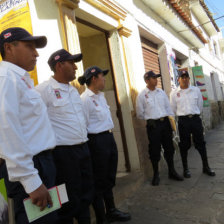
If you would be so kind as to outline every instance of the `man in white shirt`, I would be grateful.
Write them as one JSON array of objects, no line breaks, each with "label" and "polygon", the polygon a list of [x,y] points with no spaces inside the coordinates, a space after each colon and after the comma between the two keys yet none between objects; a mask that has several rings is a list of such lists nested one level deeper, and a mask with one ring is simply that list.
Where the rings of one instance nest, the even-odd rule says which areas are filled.
[{"label": "man in white shirt", "polygon": [[42,98],[46,105],[49,117],[56,135],[57,145],[53,152],[53,155],[57,171],[56,179],[56,183],[59,184],[65,183],[69,199],[68,203],[62,205],[62,207],[58,212],[60,220],[59,223],[68,224],[73,224],[73,217],[75,217],[79,224],[90,224],[89,204],[92,202],[93,194],[93,180],[91,159],[87,143],[87,127],[82,102],[79,94],[76,88],[68,83],[75,79],[75,75],[77,67],[74,63],[82,60],[82,54],[71,55],[68,51],[62,49],[53,53],[48,60],[49,65],[54,74],[49,80],[41,84],[36,87],[37,91],[41,94]]},{"label": "man in white shirt", "polygon": [[203,165],[203,173],[204,173],[210,176],[215,176],[215,171],[211,170],[208,164],[207,154],[206,149],[206,143],[204,140],[203,129],[202,122],[200,117],[203,107],[203,102],[202,95],[198,87],[190,86],[190,79],[189,75],[187,71],[180,71],[178,81],[181,85],[176,89],[171,92],[170,102],[171,100],[171,106],[174,112],[178,117],[178,125],[180,140],[179,145],[183,166],[183,173],[185,178],[190,178],[191,174],[188,168],[187,155],[189,150],[191,146],[191,135],[193,136],[193,140],[195,147],[198,151],[201,156],[202,161]]},{"label": "man in white shirt", "polygon": [[[88,143],[92,159],[94,177],[95,187],[95,195],[93,203],[93,207],[95,212],[97,224],[106,224],[107,222],[122,221],[127,221],[131,219],[130,214],[118,210],[115,206],[113,193],[112,189],[115,185],[117,168],[118,158],[117,146],[111,131],[114,127],[109,107],[102,91],[105,86],[105,80],[104,76],[108,73],[109,70],[102,70],[96,66],[88,67],[83,75],[78,80],[82,86],[86,83],[87,87],[85,91],[81,96],[87,121],[88,136],[89,140]],[[106,208],[106,215],[105,212],[105,206]]]},{"label": "man in white shirt", "polygon": [[172,137],[172,131],[171,126],[169,122],[168,116],[174,116],[167,96],[162,89],[156,88],[157,84],[157,78],[161,76],[160,74],[156,74],[152,71],[149,71],[144,74],[144,79],[147,85],[145,89],[138,95],[136,103],[136,109],[137,117],[147,121],[147,131],[149,142],[149,156],[152,164],[154,175],[153,174],[152,185],[154,186],[159,185],[160,180],[159,175],[158,164],[160,160],[161,146],[163,147],[164,151],[164,156],[166,160],[168,166],[169,174],[169,178],[174,180],[181,181],[184,179],[176,173],[178,172],[175,171],[173,158],[175,149],[174,149]]},{"label": "man in white shirt", "polygon": [[[28,222],[23,203],[24,199],[30,196],[34,205],[39,206],[42,210],[46,207],[52,205],[52,201],[47,189],[48,188],[55,186],[55,167],[51,153],[51,149],[55,147],[56,142],[54,133],[46,112],[46,108],[39,94],[34,88],[33,83],[27,71],[31,71],[34,69],[38,55],[36,48],[41,48],[46,45],[47,39],[43,36],[35,37],[30,34],[24,29],[17,27],[4,30],[0,35],[0,50],[3,61],[0,62],[0,142],[0,157],[4,159],[5,163],[1,167],[5,180],[8,196],[14,199],[14,203],[15,219],[17,224],[28,224]],[[37,220],[32,223],[54,223],[56,220],[56,214],[52,213]]]}]

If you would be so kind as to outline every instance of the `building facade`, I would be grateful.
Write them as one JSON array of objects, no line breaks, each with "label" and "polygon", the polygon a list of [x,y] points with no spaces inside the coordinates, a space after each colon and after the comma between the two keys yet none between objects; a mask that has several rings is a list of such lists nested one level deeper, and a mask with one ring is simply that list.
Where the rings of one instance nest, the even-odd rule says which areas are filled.
[{"label": "building facade", "polygon": [[[140,183],[151,175],[151,169],[148,157],[148,141],[145,128],[145,122],[137,119],[135,112],[135,102],[137,95],[145,86],[143,78],[145,71],[151,70],[162,75],[158,85],[169,95],[170,91],[177,86],[177,70],[188,70],[191,76],[191,84],[199,86],[203,94],[204,104],[203,116],[206,129],[211,128],[218,124],[223,117],[224,99],[223,91],[224,85],[224,66],[223,62],[224,40],[215,22],[206,6],[202,0],[67,0],[21,0],[16,2],[28,4],[31,18],[33,34],[38,35],[46,35],[48,40],[47,46],[39,51],[40,56],[37,63],[37,78],[39,83],[48,79],[52,74],[47,63],[48,59],[52,52],[62,48],[69,50],[72,54],[83,52],[83,61],[79,62],[77,76],[82,75],[84,70],[89,66],[96,65],[104,69],[110,69],[110,73],[106,77],[106,85],[105,94],[109,104],[115,126],[114,133],[119,152],[118,177],[122,179],[128,176],[138,174],[134,183]],[[0,5],[5,7],[13,1],[3,0]],[[82,93],[83,89],[74,80],[74,84]]]}]

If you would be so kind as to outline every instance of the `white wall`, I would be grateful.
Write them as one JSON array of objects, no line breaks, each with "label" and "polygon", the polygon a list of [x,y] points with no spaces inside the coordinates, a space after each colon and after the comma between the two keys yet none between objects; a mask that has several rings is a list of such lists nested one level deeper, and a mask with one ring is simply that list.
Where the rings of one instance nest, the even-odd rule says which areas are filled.
[{"label": "white wall", "polygon": [[60,19],[58,7],[55,0],[29,0],[29,4],[31,15],[32,24],[33,30],[33,34],[36,35],[44,35],[47,37],[48,41],[47,45],[45,48],[41,49],[38,50],[39,54],[39,57],[37,63],[37,70],[38,82],[40,83],[48,79],[53,74],[49,67],[47,63],[49,57],[53,52],[62,48],[62,42],[60,34],[60,31],[58,27],[60,27],[59,23]]}]

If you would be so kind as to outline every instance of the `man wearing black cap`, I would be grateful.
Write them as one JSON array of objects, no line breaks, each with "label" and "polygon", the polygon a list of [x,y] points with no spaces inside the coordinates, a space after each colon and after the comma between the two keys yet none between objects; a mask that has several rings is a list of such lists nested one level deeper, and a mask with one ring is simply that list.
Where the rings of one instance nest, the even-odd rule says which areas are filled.
[{"label": "man wearing black cap", "polygon": [[[81,96],[85,110],[85,114],[87,119],[88,139],[89,138],[88,144],[90,149],[92,160],[94,177],[95,187],[95,195],[93,203],[93,207],[95,212],[97,224],[106,224],[107,222],[122,221],[127,221],[131,219],[130,214],[119,211],[115,206],[112,188],[115,186],[118,158],[117,146],[111,131],[114,127],[110,111],[103,93],[102,91],[105,86],[105,76],[109,70],[102,70],[96,66],[88,67],[83,75],[78,80],[82,86],[86,83],[87,87],[85,91]],[[106,208],[106,215],[105,212],[105,206]]]},{"label": "man wearing black cap", "polygon": [[68,203],[62,205],[62,208],[58,212],[60,220],[59,223],[68,224],[73,224],[73,217],[75,217],[79,224],[90,224],[89,206],[92,201],[93,195],[93,181],[91,159],[87,143],[87,127],[82,103],[77,89],[70,85],[69,83],[75,79],[75,75],[77,67],[74,63],[82,60],[82,54],[71,55],[68,51],[62,49],[53,53],[48,60],[49,65],[54,74],[49,80],[37,86],[37,90],[41,95],[47,107],[49,117],[56,135],[57,145],[53,152],[53,155],[57,171],[56,182],[58,184],[65,183],[68,195],[69,201]]},{"label": "man wearing black cap", "polygon": [[202,122],[200,117],[203,107],[203,102],[202,95],[198,87],[192,86],[189,85],[190,79],[189,75],[187,71],[180,71],[179,74],[178,81],[180,85],[179,87],[171,92],[171,96],[170,98],[171,102],[171,106],[174,112],[178,117],[178,126],[180,139],[179,146],[182,160],[183,168],[183,174],[185,178],[190,178],[191,174],[188,168],[187,155],[189,150],[191,146],[191,134],[192,134],[195,147],[198,151],[201,157],[203,165],[203,173],[204,173],[210,176],[215,176],[215,171],[211,170],[208,164],[207,154],[206,149],[206,144],[204,140],[203,129]]},{"label": "man wearing black cap", "polygon": [[[23,203],[24,199],[30,196],[33,203],[38,206],[43,210],[47,207],[52,205],[52,201],[47,189],[55,186],[55,168],[50,149],[55,148],[56,142],[54,133],[46,111],[46,107],[41,98],[34,88],[33,82],[27,72],[34,69],[38,55],[36,48],[41,48],[45,46],[47,42],[46,36],[33,36],[24,29],[17,27],[4,30],[0,35],[0,51],[3,59],[0,63],[0,129],[0,157],[5,160],[5,164],[1,167],[5,180],[8,196],[14,199],[14,203],[15,219],[17,224],[27,224],[28,222]],[[56,220],[56,213],[51,213],[33,222],[34,223],[54,223]]]},{"label": "man wearing black cap", "polygon": [[158,164],[160,160],[161,146],[162,145],[164,152],[164,156],[166,160],[168,166],[169,174],[169,178],[174,180],[181,181],[184,179],[176,173],[178,172],[175,171],[173,158],[175,149],[174,148],[172,138],[172,131],[171,126],[169,122],[168,116],[174,116],[167,96],[163,90],[156,88],[157,84],[157,78],[161,76],[160,74],[156,74],[152,71],[149,71],[144,74],[144,79],[147,85],[145,89],[138,95],[136,103],[136,109],[137,117],[147,121],[147,131],[149,142],[149,156],[152,164],[154,175],[153,174],[152,185],[154,186],[159,185],[160,180],[159,175]]}]

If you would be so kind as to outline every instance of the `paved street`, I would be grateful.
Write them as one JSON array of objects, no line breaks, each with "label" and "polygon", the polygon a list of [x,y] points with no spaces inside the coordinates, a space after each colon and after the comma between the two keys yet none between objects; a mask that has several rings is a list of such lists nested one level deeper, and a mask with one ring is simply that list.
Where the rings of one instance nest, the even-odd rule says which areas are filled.
[{"label": "paved street", "polygon": [[[202,173],[202,167],[201,160],[197,151],[193,147],[189,152],[189,166],[192,176],[190,179],[186,179],[182,182],[173,181],[168,179],[166,166],[161,173],[161,184],[158,186],[152,186],[148,180],[135,195],[127,199],[120,208],[130,211],[132,215],[132,220],[126,224],[224,224],[224,122],[218,127],[206,133],[207,148],[210,167],[214,169],[216,173],[216,177],[210,177]],[[182,167],[179,153],[177,153],[175,158],[177,171],[182,174]],[[163,160],[161,166],[165,166],[166,164]]]}]

